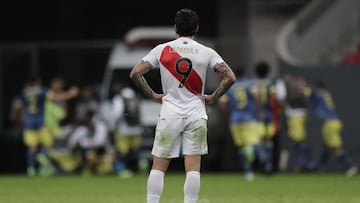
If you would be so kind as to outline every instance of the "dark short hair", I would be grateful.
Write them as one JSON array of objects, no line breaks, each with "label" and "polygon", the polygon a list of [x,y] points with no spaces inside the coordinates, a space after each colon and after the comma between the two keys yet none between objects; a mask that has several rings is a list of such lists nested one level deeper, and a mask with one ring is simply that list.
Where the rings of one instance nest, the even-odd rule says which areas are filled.
[{"label": "dark short hair", "polygon": [[267,77],[268,74],[270,70],[270,67],[268,63],[264,61],[261,61],[257,63],[255,67],[255,72],[258,77],[263,78]]},{"label": "dark short hair", "polygon": [[198,14],[194,11],[190,9],[186,8],[185,8],[178,11],[175,16],[176,33],[180,35],[181,36],[192,36],[196,34],[198,25],[199,23],[199,19]]}]

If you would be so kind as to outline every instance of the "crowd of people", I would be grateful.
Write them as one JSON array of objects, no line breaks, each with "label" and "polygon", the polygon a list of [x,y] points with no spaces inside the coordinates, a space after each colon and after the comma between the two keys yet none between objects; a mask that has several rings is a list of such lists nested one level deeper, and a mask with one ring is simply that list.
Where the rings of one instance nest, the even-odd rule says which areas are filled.
[{"label": "crowd of people", "polygon": [[[326,164],[330,156],[335,156],[341,164],[342,164],[347,176],[354,176],[358,171],[358,166],[347,154],[343,146],[342,134],[342,121],[336,109],[335,101],[330,90],[326,87],[324,82],[320,80],[308,81],[304,77],[289,74],[285,74],[283,78],[286,89],[287,96],[285,98],[285,115],[287,119],[287,133],[294,144],[295,159],[293,168],[293,172],[312,171],[322,172],[326,171]],[[322,146],[322,152],[320,157],[316,158],[314,156],[307,140],[307,120],[310,113],[318,118],[321,122]]]},{"label": "crowd of people", "polygon": [[[114,173],[124,178],[133,176],[136,171],[148,169],[149,165],[148,160],[141,157],[139,153],[144,129],[139,120],[139,97],[136,91],[123,85],[112,99],[111,110],[112,123],[99,112],[100,103],[94,87],[88,85],[80,88],[75,86],[65,89],[66,85],[64,79],[60,77],[53,78],[49,83],[48,87],[44,86],[40,78],[30,77],[26,83],[22,92],[14,102],[10,117],[16,123],[21,123],[23,130],[23,140],[27,150],[27,175],[32,176],[37,175],[46,176],[57,174],[107,174]],[[327,161],[331,156],[335,156],[343,166],[348,176],[356,174],[358,170],[357,164],[347,155],[343,145],[341,132],[342,128],[342,122],[336,111],[334,101],[330,92],[322,81],[309,81],[298,75],[287,73],[276,79],[269,77],[270,67],[267,62],[259,62],[254,68],[254,76],[250,77],[239,67],[235,69],[237,80],[233,87],[218,100],[217,106],[229,119],[229,127],[234,145],[237,149],[238,155],[246,180],[253,181],[255,170],[259,170],[267,174],[277,171],[280,159],[279,146],[280,129],[286,129],[286,134],[291,143],[291,150],[292,162],[289,169],[295,173],[306,172],[318,172],[325,171]],[[320,157],[315,157],[307,140],[307,122],[310,111],[324,122],[321,127],[323,143],[323,150]],[[63,122],[69,115],[69,100],[75,103],[72,122]]]},{"label": "crowd of people", "polygon": [[[95,174],[100,175],[114,173],[124,178],[130,177],[140,170],[146,170],[148,166],[147,160],[141,158],[139,152],[143,130],[140,124],[138,107],[139,99],[135,91],[129,87],[122,86],[114,97],[111,106],[111,122],[102,115],[97,92],[93,86],[87,85],[81,87],[73,86],[67,89],[65,80],[60,77],[53,78],[48,85],[44,85],[40,77],[29,77],[22,91],[13,103],[9,118],[23,130],[23,142],[27,151],[26,160],[27,172],[28,176],[47,176],[61,174]],[[73,104],[71,111],[69,103]]]},{"label": "crowd of people", "polygon": [[[36,77],[31,77],[25,84],[23,91],[14,102],[10,117],[16,123],[21,123],[23,130],[23,140],[26,147],[27,175],[32,176],[38,175],[45,176],[57,174],[108,174],[113,173],[125,178],[133,176],[136,171],[149,169],[149,164],[147,159],[141,157],[139,153],[144,129],[139,120],[139,97],[136,91],[129,87],[123,85],[112,98],[111,111],[112,122],[104,118],[99,111],[100,103],[94,87],[88,85],[80,88],[75,86],[65,89],[66,85],[64,79],[60,77],[53,78],[47,87],[43,85],[41,79]],[[217,106],[229,119],[229,128],[246,180],[252,181],[255,177],[254,173],[257,169],[269,175],[278,170],[280,156],[278,147],[281,128],[286,130],[286,134],[291,143],[292,162],[289,169],[295,173],[306,172],[321,172],[326,170],[326,164],[331,155],[336,157],[343,166],[348,176],[356,174],[358,170],[357,164],[347,155],[343,145],[341,132],[342,128],[342,122],[336,111],[334,101],[330,92],[322,81],[309,81],[298,75],[287,73],[275,79],[268,76],[271,68],[267,62],[259,62],[254,68],[254,77],[247,76],[242,68],[237,67],[235,71],[237,80],[233,87],[217,101]],[[310,111],[324,122],[321,127],[323,150],[320,157],[315,157],[307,140],[307,122]],[[72,122],[63,122],[69,115],[69,100],[75,103]]]},{"label": "crowd of people", "polygon": [[[270,66],[267,62],[262,61],[257,63],[254,69],[254,77],[247,76],[240,67],[237,71],[237,80],[233,87],[220,99],[219,106],[223,111],[227,113],[230,119],[229,125],[234,144],[238,150],[238,156],[245,174],[245,178],[250,181],[254,179],[254,166],[261,171],[267,174],[273,173],[280,163],[281,157],[281,153],[277,153],[276,145],[279,145],[279,129],[283,128],[287,137],[291,142],[291,159],[293,160],[289,167],[291,171],[295,173],[306,172],[324,172],[326,169],[326,164],[330,156],[335,156],[343,166],[347,176],[354,176],[358,171],[358,166],[346,153],[343,147],[342,137],[341,133],[342,127],[342,122],[336,110],[334,100],[330,91],[322,81],[308,81],[303,76],[287,73],[278,78],[270,78],[267,74],[271,71]],[[323,122],[321,127],[323,151],[320,157],[315,157],[307,140],[307,122],[310,112],[311,112]]]}]

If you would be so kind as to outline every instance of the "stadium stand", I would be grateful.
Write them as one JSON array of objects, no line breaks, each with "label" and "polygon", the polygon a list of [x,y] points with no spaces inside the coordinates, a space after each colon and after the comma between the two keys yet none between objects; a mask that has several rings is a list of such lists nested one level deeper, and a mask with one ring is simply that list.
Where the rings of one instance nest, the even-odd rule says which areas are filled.
[{"label": "stadium stand", "polygon": [[360,25],[360,12],[359,14],[360,1],[352,0],[343,1],[327,0],[316,0],[311,2],[300,12],[286,24],[280,33],[277,44],[277,48],[280,58],[288,63],[295,65],[312,65],[320,63],[325,64],[337,64],[341,62],[343,54],[350,50],[355,50],[359,41]]}]

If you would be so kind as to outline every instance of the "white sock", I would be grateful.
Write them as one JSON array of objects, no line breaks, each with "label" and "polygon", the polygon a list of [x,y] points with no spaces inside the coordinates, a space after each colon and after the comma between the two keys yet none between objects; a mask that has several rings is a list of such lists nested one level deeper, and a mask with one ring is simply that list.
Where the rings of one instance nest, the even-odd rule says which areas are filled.
[{"label": "white sock", "polygon": [[198,194],[200,189],[200,173],[197,171],[189,171],[186,173],[186,177],[184,185],[184,203],[196,203],[198,198]]},{"label": "white sock", "polygon": [[150,172],[147,183],[147,203],[159,203],[160,197],[163,190],[164,184],[164,175],[165,175],[162,171],[153,169]]}]

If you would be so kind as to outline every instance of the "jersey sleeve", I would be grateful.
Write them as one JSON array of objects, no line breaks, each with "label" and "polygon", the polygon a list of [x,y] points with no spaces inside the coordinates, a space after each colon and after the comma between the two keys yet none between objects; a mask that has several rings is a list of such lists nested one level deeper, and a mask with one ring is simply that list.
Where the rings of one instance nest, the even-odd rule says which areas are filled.
[{"label": "jersey sleeve", "polygon": [[163,46],[159,45],[155,47],[147,54],[147,55],[142,58],[143,60],[144,61],[148,63],[154,68],[154,67],[158,67],[159,65],[159,61],[158,59],[162,49],[162,47]]},{"label": "jersey sleeve", "polygon": [[209,48],[208,50],[209,50],[210,61],[209,66],[210,68],[214,70],[217,64],[224,62],[223,58],[214,50]]}]

